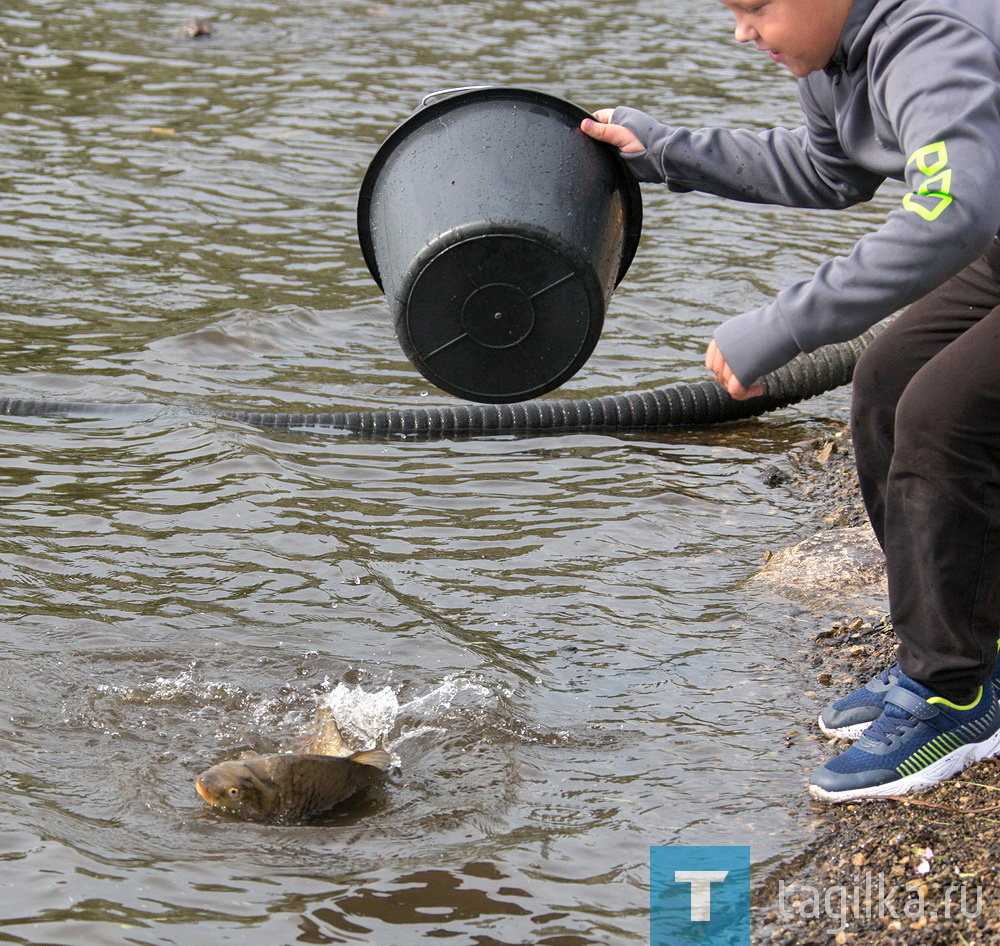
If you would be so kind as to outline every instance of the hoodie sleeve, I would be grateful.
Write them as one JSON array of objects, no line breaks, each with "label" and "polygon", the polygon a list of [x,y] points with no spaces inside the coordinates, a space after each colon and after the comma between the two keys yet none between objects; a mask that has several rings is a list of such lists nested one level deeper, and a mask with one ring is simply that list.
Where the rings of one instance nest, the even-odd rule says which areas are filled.
[{"label": "hoodie sleeve", "polygon": [[745,386],[803,351],[807,352],[828,343],[850,339],[902,307],[922,297],[986,252],[1000,229],[1000,51],[988,36],[954,17],[941,15],[914,17],[890,30],[869,50],[870,103],[888,119],[906,161],[904,174],[909,191],[878,229],[862,237],[848,255],[823,264],[812,278],[783,290],[772,303],[724,322],[714,336],[731,369]]},{"label": "hoodie sleeve", "polygon": [[631,130],[645,147],[643,152],[622,155],[639,181],[667,183],[673,191],[701,191],[736,200],[800,207],[840,209],[871,198],[884,178],[853,165],[842,152],[835,131],[818,108],[805,107],[806,114],[806,125],[794,130],[778,128],[758,133],[745,129],[729,130],[713,128],[692,129],[662,124],[640,110],[621,106],[614,111],[612,121]]}]

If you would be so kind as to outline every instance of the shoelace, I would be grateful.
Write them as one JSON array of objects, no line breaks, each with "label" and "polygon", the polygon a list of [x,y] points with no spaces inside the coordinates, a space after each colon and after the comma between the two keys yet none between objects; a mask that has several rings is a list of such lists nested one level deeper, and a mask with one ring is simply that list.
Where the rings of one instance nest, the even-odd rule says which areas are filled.
[{"label": "shoelace", "polygon": [[898,664],[894,664],[881,672],[876,679],[880,684],[888,684],[890,679],[890,675],[896,676],[897,680],[901,670]]},{"label": "shoelace", "polygon": [[[918,724],[919,720],[909,714],[901,715],[891,714],[884,712],[880,718],[871,724],[865,734],[868,739],[888,745],[893,738],[914,727]],[[896,711],[901,714],[905,712],[901,710]]]}]

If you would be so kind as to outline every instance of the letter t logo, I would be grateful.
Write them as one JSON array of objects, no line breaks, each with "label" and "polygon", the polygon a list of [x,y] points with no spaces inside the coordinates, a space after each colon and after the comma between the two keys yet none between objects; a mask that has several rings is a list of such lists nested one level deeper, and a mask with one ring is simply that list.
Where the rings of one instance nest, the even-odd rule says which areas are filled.
[{"label": "letter t logo", "polygon": [[674,882],[686,882],[691,884],[691,922],[708,922],[711,918],[711,883],[724,881],[728,874],[728,870],[683,870],[674,872]]}]

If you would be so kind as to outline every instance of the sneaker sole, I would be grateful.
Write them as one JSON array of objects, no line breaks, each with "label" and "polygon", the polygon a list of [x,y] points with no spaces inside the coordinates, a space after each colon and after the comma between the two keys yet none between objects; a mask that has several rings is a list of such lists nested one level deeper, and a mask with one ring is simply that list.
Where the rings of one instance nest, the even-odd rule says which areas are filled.
[{"label": "sneaker sole", "polygon": [[821,715],[817,720],[818,726],[822,733],[830,740],[844,740],[855,741],[874,720],[867,722],[844,727],[828,728],[824,723]]},{"label": "sneaker sole", "polygon": [[1000,729],[987,740],[962,746],[917,772],[894,781],[873,786],[836,792],[828,791],[816,785],[809,785],[809,795],[819,800],[834,803],[855,800],[863,800],[905,794],[912,791],[930,787],[948,779],[973,763],[1000,753]]}]

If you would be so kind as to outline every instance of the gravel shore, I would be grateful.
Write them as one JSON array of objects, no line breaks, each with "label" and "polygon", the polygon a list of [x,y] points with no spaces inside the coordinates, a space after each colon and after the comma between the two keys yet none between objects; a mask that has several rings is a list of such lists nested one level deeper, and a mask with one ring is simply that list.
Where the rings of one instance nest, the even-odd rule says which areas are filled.
[{"label": "gravel shore", "polygon": [[[933,944],[937,946],[1000,944],[1000,902],[996,856],[1000,849],[1000,760],[992,759],[976,764],[945,784],[901,798],[833,806],[812,802],[815,838],[800,856],[777,867],[757,890],[752,944],[874,944]],[[856,484],[849,434],[845,428],[826,440],[812,442],[789,456],[791,472],[774,471],[777,482],[816,503],[827,526],[857,525],[867,521]],[[818,629],[813,641],[818,682],[836,682],[836,693],[847,693],[895,661],[895,639],[888,617],[874,618],[870,615],[853,617]],[[840,750],[831,743],[830,756]]]}]

